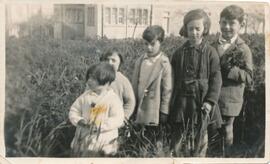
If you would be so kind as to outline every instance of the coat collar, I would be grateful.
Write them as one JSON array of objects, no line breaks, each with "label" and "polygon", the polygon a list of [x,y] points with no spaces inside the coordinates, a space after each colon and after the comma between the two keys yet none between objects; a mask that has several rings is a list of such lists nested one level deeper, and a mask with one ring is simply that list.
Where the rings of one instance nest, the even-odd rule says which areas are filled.
[{"label": "coat collar", "polygon": [[192,45],[189,41],[188,39],[186,42],[185,42],[183,47],[186,48],[193,48],[197,50],[201,50],[202,51],[205,47],[207,43],[208,43],[206,39],[203,39],[200,45],[196,46]]},{"label": "coat collar", "polygon": [[154,63],[154,61],[155,63],[157,59],[161,57],[162,53],[161,52],[157,52],[159,53],[155,56],[153,57],[149,57],[146,53],[144,56],[143,60],[149,60]]},{"label": "coat collar", "polygon": [[238,35],[236,35],[228,41],[229,40],[224,39],[221,34],[220,36],[219,34],[218,42],[219,44],[223,44],[226,43],[231,44],[235,43],[236,39],[237,41]]},{"label": "coat collar", "polygon": [[[233,50],[238,47],[245,43],[243,39],[238,36],[237,37],[234,43],[233,42],[230,46],[223,54],[226,54],[232,50]],[[219,40],[219,36],[213,46],[217,49],[215,50],[218,50],[218,47],[220,43]],[[219,55],[220,57],[220,54]]]},{"label": "coat collar", "polygon": [[[146,85],[141,88],[144,88],[144,90],[149,87],[152,82],[160,75],[160,71],[162,70],[163,66],[163,55],[164,55],[161,51],[160,53],[160,57],[158,58],[157,59],[154,64],[152,70],[151,74],[148,78]],[[141,65],[144,59],[144,57],[141,57],[140,60],[139,68],[142,68],[141,67]],[[140,75],[140,71],[141,73],[140,69],[138,69],[137,79],[138,78],[139,80]]]}]

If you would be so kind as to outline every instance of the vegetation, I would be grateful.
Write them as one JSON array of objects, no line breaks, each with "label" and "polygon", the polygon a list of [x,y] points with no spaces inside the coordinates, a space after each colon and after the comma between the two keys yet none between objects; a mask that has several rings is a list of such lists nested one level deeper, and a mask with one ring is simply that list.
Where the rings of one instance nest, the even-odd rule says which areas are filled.
[{"label": "vegetation", "polygon": [[[121,70],[130,79],[135,61],[143,52],[144,43],[139,39],[134,39],[110,40],[105,38],[101,39],[71,40],[59,40],[41,37],[27,37],[15,38],[11,37],[6,39],[6,102],[5,125],[5,136],[7,156],[21,156],[67,157],[71,155],[70,144],[75,132],[75,127],[72,126],[68,119],[69,108],[74,101],[84,90],[84,76],[88,66],[97,62],[101,53],[112,46],[119,48],[123,55],[125,63],[123,64]],[[235,129],[236,141],[235,157],[264,157],[265,115],[265,79],[264,58],[265,54],[264,41],[264,35],[254,34],[246,35],[242,36],[250,47],[253,54],[254,72],[254,90],[251,92],[246,92],[245,102],[241,116],[237,118],[237,125]],[[117,156],[124,157],[169,157],[170,131],[166,125],[159,130],[164,132],[163,142],[157,142],[145,138],[142,132],[131,122],[127,122],[125,126],[120,129],[120,136],[119,140],[121,144]],[[162,50],[169,56],[183,43],[183,39],[179,37],[167,37],[162,45]],[[214,154],[215,150],[209,150],[210,156],[221,156]],[[210,36],[208,40],[213,41],[214,36]],[[214,138],[209,144],[216,142]]]}]

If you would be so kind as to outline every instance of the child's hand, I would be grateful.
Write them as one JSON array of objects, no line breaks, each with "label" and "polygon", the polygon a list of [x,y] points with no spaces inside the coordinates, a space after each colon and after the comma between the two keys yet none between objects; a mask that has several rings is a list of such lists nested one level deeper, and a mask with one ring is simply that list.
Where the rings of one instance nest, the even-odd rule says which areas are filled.
[{"label": "child's hand", "polygon": [[92,132],[94,132],[94,133],[98,132],[98,127],[94,124],[90,125],[92,126]]},{"label": "child's hand", "polygon": [[160,121],[158,122],[162,123],[166,123],[167,121],[168,115],[161,112],[160,113]]},{"label": "child's hand", "polygon": [[212,105],[210,103],[206,102],[204,102],[201,108],[201,109],[207,113],[208,115],[210,113],[212,109]]},{"label": "child's hand", "polygon": [[92,129],[90,130],[95,133],[96,132],[98,131],[98,127],[94,124],[95,123],[89,124],[85,121],[87,120],[81,119],[78,123],[77,125],[82,128]]},{"label": "child's hand", "polygon": [[88,125],[86,120],[82,119],[78,121],[77,125],[81,127],[86,128],[90,126]]}]

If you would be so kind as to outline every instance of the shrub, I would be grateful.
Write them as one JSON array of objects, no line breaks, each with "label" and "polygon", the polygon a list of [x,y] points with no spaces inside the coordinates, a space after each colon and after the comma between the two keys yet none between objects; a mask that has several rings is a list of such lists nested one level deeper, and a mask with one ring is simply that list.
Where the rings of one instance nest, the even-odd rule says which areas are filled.
[{"label": "shrub", "polygon": [[[69,156],[70,152],[70,144],[75,132],[75,128],[71,124],[68,119],[69,108],[73,102],[84,90],[84,75],[89,65],[98,62],[101,53],[113,46],[118,47],[124,56],[124,63],[121,70],[128,78],[131,78],[135,60],[144,53],[143,43],[141,39],[123,39],[119,40],[99,39],[75,40],[65,40],[34,38],[22,37],[24,38],[7,38],[6,43],[6,105],[5,128],[5,136],[7,156],[39,156],[62,157]],[[241,152],[239,156],[262,157],[264,153],[265,111],[265,82],[264,57],[265,53],[264,44],[264,35],[257,35],[243,35],[244,39],[250,47],[253,54],[254,70],[254,92],[246,97],[245,123],[246,125],[243,132],[245,135],[242,145],[246,146],[244,152]],[[118,154],[120,156],[144,157],[163,156],[169,156],[167,140],[160,150],[160,145],[153,143],[141,138],[140,131],[138,133],[131,122],[120,131],[121,137],[119,138],[123,144]],[[176,37],[167,37],[162,45],[162,50],[169,56],[183,43],[183,39]],[[135,147],[138,142],[145,143],[142,147]],[[154,150],[155,153],[149,154],[149,149]],[[130,132],[135,138],[129,137]],[[208,37],[212,41],[214,36]]]}]

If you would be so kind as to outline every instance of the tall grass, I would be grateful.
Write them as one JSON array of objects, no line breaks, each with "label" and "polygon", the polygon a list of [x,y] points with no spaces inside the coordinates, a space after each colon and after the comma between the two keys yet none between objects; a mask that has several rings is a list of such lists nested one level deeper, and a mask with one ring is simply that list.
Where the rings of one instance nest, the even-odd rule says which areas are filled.
[{"label": "tall grass", "polygon": [[[75,133],[75,129],[68,120],[68,115],[69,109],[74,100],[84,91],[84,76],[88,66],[99,61],[100,54],[113,46],[119,48],[123,55],[125,62],[120,69],[129,78],[131,78],[135,60],[144,52],[144,43],[139,39],[124,39],[120,40],[98,39],[74,40],[65,40],[34,38],[26,38],[7,38],[6,43],[6,104],[5,127],[5,135],[7,156],[35,156],[66,157],[71,155],[70,144]],[[265,111],[265,83],[264,56],[265,52],[263,35],[244,35],[243,37],[250,47],[253,54],[254,70],[254,91],[246,96],[245,112],[236,120],[240,123],[236,127],[236,144],[240,147],[236,151],[236,156],[241,157],[262,157],[264,153]],[[143,131],[131,122],[127,122],[125,126],[120,129],[120,149],[116,156],[125,157],[168,157],[172,154],[169,150],[170,144],[170,130],[169,126],[163,126],[160,130],[164,136],[161,142],[151,139],[146,138]],[[169,57],[184,41],[178,37],[167,37],[162,45],[162,49]],[[218,138],[211,138],[209,145],[218,142]],[[211,150],[210,154],[214,154],[215,150]],[[208,38],[213,41],[213,35]],[[242,136],[240,140],[238,136]]]}]

